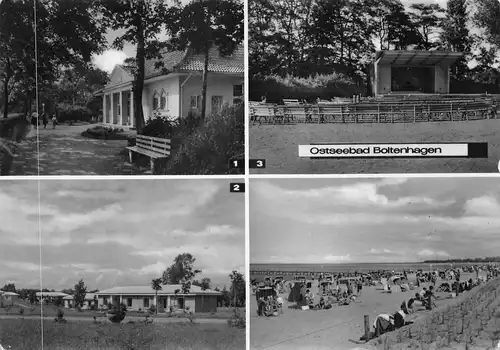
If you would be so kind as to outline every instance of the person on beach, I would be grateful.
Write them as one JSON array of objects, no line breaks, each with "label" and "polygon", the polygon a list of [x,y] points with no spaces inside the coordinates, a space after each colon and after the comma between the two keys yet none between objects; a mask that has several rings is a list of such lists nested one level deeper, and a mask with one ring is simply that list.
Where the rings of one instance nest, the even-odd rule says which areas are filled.
[{"label": "person on beach", "polygon": [[375,318],[373,326],[374,328],[375,337],[377,337],[383,334],[392,330],[393,330],[394,326],[394,316],[389,314],[380,314]]},{"label": "person on beach", "polygon": [[423,298],[425,305],[425,306],[427,310],[431,310],[433,308],[431,307],[436,307],[435,301],[436,297],[434,294],[434,287],[432,286],[431,285],[424,295]]},{"label": "person on beach", "polygon": [[309,304],[310,308],[312,304],[314,307],[314,296],[312,292],[308,289],[306,291],[305,298],[308,306]]},{"label": "person on beach", "polygon": [[398,329],[408,324],[405,320],[407,315],[408,315],[408,311],[406,307],[406,303],[404,302],[403,301],[404,307],[404,309],[402,308],[397,312],[393,315],[394,324],[393,322],[394,329]]}]

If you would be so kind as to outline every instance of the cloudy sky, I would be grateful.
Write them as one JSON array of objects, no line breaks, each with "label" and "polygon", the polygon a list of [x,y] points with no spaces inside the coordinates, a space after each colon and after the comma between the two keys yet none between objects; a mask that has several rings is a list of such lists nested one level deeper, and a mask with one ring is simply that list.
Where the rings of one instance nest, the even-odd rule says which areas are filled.
[{"label": "cloudy sky", "polygon": [[58,290],[71,287],[82,277],[90,289],[103,289],[115,286],[144,285],[160,275],[178,254],[189,252],[197,259],[195,267],[204,270],[199,278],[210,277],[214,284],[221,287],[229,282],[228,274],[234,269],[244,273],[245,258],[244,213],[244,195],[229,192],[229,182],[224,180],[46,180],[40,182],[41,206],[39,211],[37,195],[37,181],[0,181],[0,210],[2,217],[0,228],[0,285],[13,280],[18,287],[38,287],[40,276],[38,222],[40,217],[43,241],[42,247],[43,287]]},{"label": "cloudy sky", "polygon": [[451,178],[387,179],[282,179],[276,180],[252,179],[250,183],[250,263],[309,263],[366,262],[414,262],[436,258],[498,256],[500,249],[498,237],[500,230],[500,178]]}]

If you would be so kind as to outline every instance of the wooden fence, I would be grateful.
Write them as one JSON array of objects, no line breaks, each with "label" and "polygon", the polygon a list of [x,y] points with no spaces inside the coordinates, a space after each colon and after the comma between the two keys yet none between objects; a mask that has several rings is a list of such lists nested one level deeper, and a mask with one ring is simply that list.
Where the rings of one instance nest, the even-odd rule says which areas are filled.
[{"label": "wooden fence", "polygon": [[325,103],[311,104],[288,103],[284,105],[253,103],[249,104],[251,124],[260,124],[264,123],[271,124],[320,123],[406,123],[452,121],[463,121],[498,118],[498,112],[492,99],[479,100],[465,97],[443,100],[432,100],[424,101],[400,100],[396,101],[389,99],[374,101],[367,100],[352,104]]}]

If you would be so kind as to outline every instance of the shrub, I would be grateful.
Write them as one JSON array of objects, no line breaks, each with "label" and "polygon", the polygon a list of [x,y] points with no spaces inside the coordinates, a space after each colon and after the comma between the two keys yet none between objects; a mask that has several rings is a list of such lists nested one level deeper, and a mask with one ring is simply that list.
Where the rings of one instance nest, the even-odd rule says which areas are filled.
[{"label": "shrub", "polygon": [[125,305],[122,303],[119,307],[113,306],[112,305],[112,310],[108,311],[108,319],[113,323],[120,323],[125,318],[127,310]]},{"label": "shrub", "polygon": [[176,125],[176,123],[168,118],[164,117],[159,117],[153,118],[149,117],[142,131],[142,135],[154,137],[165,138],[170,138]]},{"label": "shrub", "polygon": [[57,315],[55,319],[54,320],[55,322],[60,323],[66,323],[66,319],[64,317],[64,311],[61,309],[59,309],[57,313]]},{"label": "shrub", "polygon": [[244,158],[244,108],[243,103],[232,107],[225,106],[220,112],[207,117],[203,124],[195,129],[192,133],[185,135],[181,133],[175,135],[176,140],[171,141],[175,144],[180,143],[177,151],[168,162],[166,170],[168,174],[176,175],[195,174],[229,174],[240,170],[231,170],[229,164],[231,159],[240,158]]},{"label": "shrub", "polygon": [[266,76],[253,76],[250,85],[250,100],[256,101],[260,101],[262,96],[266,96],[267,102],[274,103],[281,103],[284,98],[304,100],[311,102],[315,101],[318,97],[322,99],[330,99],[334,97],[349,97],[356,94],[364,94],[366,89],[364,83],[351,78],[345,74],[335,72],[330,74],[317,75],[304,78],[290,76],[282,77],[276,75]]},{"label": "shrub", "polygon": [[65,122],[67,121],[72,122],[77,121],[81,121],[92,122],[92,114],[91,110],[84,106],[72,105],[64,103],[57,104],[58,116],[58,122]]},{"label": "shrub", "polygon": [[148,311],[153,314],[156,313],[156,309],[155,305],[152,305],[150,306]]},{"label": "shrub", "polygon": [[235,309],[233,315],[229,318],[227,322],[230,327],[234,327],[244,329],[246,328],[246,319],[245,314],[238,309]]}]

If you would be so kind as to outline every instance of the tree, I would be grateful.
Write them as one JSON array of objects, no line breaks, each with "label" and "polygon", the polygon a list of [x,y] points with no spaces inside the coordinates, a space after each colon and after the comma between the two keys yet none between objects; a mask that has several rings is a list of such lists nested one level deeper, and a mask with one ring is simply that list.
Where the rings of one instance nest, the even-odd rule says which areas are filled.
[{"label": "tree", "polygon": [[231,281],[230,295],[231,299],[234,303],[234,307],[242,307],[245,305],[246,295],[246,283],[243,274],[233,270],[229,277]]},{"label": "tree", "polygon": [[196,260],[190,253],[184,253],[178,255],[174,260],[173,264],[165,270],[162,276],[162,284],[182,284],[183,282],[192,281],[194,277],[203,271],[194,268],[194,264]]},{"label": "tree", "polygon": [[75,306],[78,307],[83,307],[85,300],[85,299],[87,292],[87,288],[82,278],[74,287],[74,298]]},{"label": "tree", "polygon": [[0,3],[0,78],[3,86],[2,90],[3,94],[3,116],[7,118],[9,110],[9,102],[12,97],[12,93],[21,83],[23,79],[32,82],[34,75],[34,46],[32,22],[33,5],[31,1],[21,0],[23,1],[5,0]]},{"label": "tree", "polygon": [[158,291],[160,291],[162,290],[162,286],[161,285],[162,279],[160,278],[156,278],[151,280],[151,287],[154,291],[155,289],[155,306],[156,314],[158,314]]},{"label": "tree", "polygon": [[412,4],[410,7],[413,12],[411,16],[413,22],[418,28],[422,39],[420,44],[417,48],[427,50],[437,46],[435,38],[440,28],[441,23],[441,19],[440,15],[446,11],[437,4],[426,4],[418,3],[416,4]]},{"label": "tree", "polygon": [[70,295],[73,295],[74,293],[73,289],[64,289],[60,292]]},{"label": "tree", "polygon": [[170,48],[176,50],[186,50],[188,47],[196,53],[200,53],[204,55],[204,63],[201,94],[202,98],[201,119],[205,118],[206,106],[207,81],[209,66],[209,56],[210,50],[214,47],[218,49],[221,55],[226,56],[231,55],[238,47],[242,42],[244,38],[244,17],[243,4],[237,0],[200,0],[191,2],[183,7],[177,6],[170,8],[167,12],[165,20],[167,29],[172,37],[169,43]]},{"label": "tree", "polygon": [[474,2],[477,10],[473,16],[473,20],[476,25],[484,30],[485,37],[486,41],[495,46],[496,46],[497,50],[500,50],[500,2],[497,0],[478,0]]},{"label": "tree", "polygon": [[467,25],[468,18],[466,0],[448,0],[447,5],[446,16],[443,22],[441,40],[445,49],[464,53],[464,57],[463,57],[455,63],[451,69],[453,76],[457,79],[463,79],[466,75],[467,71],[466,56],[470,54],[471,42]]},{"label": "tree", "polygon": [[159,35],[164,27],[164,21],[171,21],[165,14],[167,1],[177,5],[177,1],[155,0],[101,0],[101,7],[104,20],[114,30],[124,30],[123,34],[115,39],[112,45],[115,48],[121,50],[126,42],[136,45],[137,49],[134,67],[134,80],[133,84],[135,124],[138,133],[142,132],[145,125],[144,113],[142,106],[142,96],[144,87],[145,71],[145,63],[146,59],[160,59],[162,50],[166,45],[158,39]]},{"label": "tree", "polygon": [[207,277],[204,277],[201,281],[195,280],[192,284],[196,286],[199,286],[202,290],[206,290],[211,288],[211,279]]},{"label": "tree", "polygon": [[7,283],[9,284],[5,284],[3,288],[1,290],[5,292],[9,292],[16,293],[16,288],[14,283]]}]

